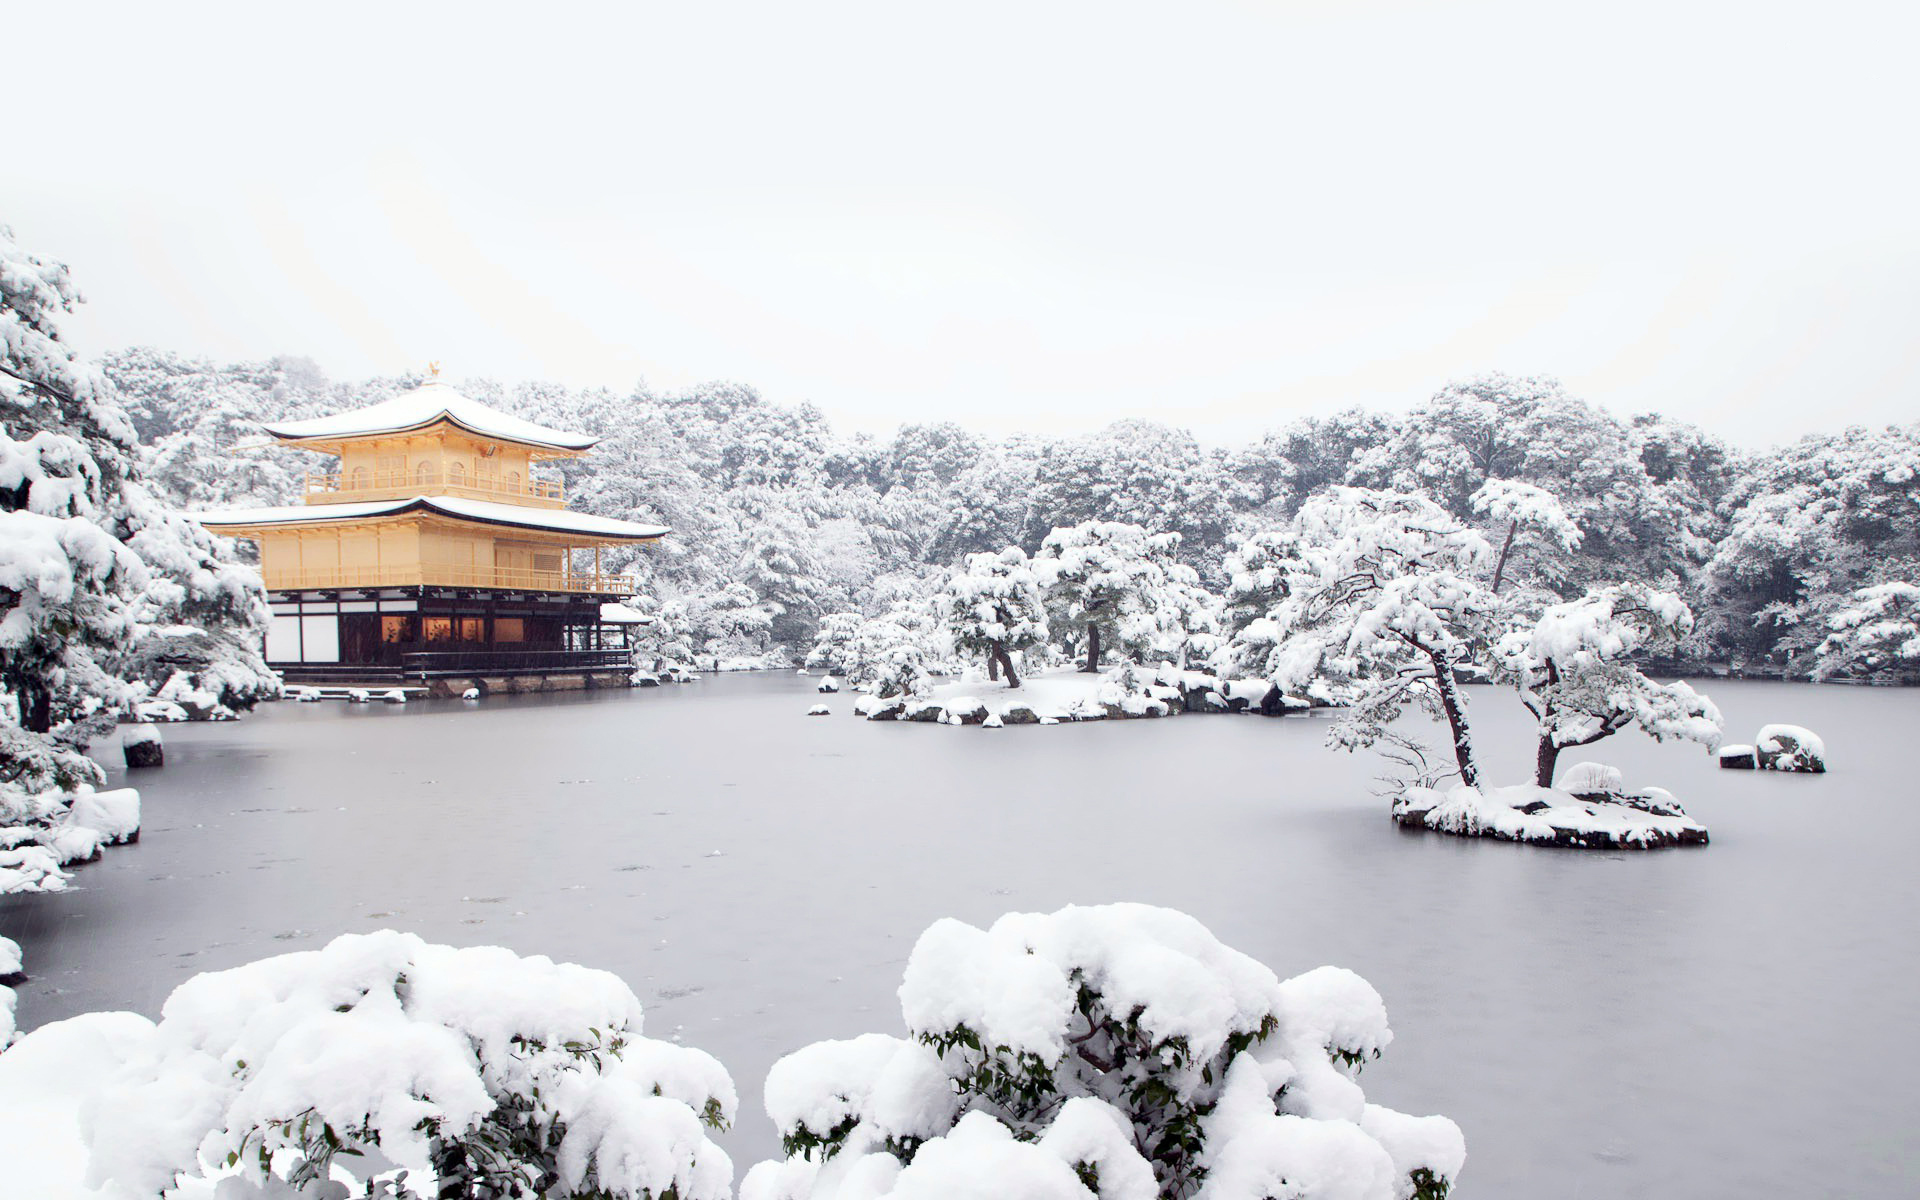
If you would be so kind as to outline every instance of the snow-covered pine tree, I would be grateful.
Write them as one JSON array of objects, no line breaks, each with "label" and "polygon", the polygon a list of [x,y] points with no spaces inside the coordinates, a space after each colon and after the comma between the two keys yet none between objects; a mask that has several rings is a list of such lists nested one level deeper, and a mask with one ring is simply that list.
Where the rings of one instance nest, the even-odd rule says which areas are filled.
[{"label": "snow-covered pine tree", "polygon": [[1011,655],[1046,641],[1048,627],[1045,602],[1034,567],[1024,552],[1013,546],[994,554],[971,554],[949,578],[945,594],[949,626],[957,652],[982,656],[987,662],[990,679],[997,679],[1004,670],[1008,689],[1021,687]]},{"label": "snow-covered pine tree", "polygon": [[1920,670],[1920,586],[1900,580],[1860,589],[1853,594],[1853,602],[1834,614],[1828,623],[1833,632],[1820,644],[1818,674],[1824,679],[1846,671],[1871,675]]},{"label": "snow-covered pine tree", "polygon": [[1489,590],[1500,593],[1513,567],[1527,566],[1530,574],[1547,584],[1557,582],[1566,575],[1566,565],[1556,559],[1578,547],[1581,532],[1554,493],[1533,485],[1507,479],[1491,479],[1474,492],[1469,501],[1473,512],[1493,523],[1493,536],[1489,539],[1497,548]]},{"label": "snow-covered pine tree", "polygon": [[1649,679],[1631,659],[1636,654],[1675,646],[1692,631],[1693,614],[1679,596],[1635,583],[1595,588],[1583,598],[1549,607],[1530,628],[1511,631],[1500,638],[1493,656],[1500,674],[1515,687],[1537,723],[1535,785],[1552,788],[1558,757],[1563,749],[1591,744],[1629,728],[1638,728],[1657,740],[1679,738],[1716,746],[1722,725],[1718,708],[1684,682],[1661,684]]},{"label": "snow-covered pine tree", "polygon": [[0,225],[0,588],[0,790],[15,796],[95,782],[100,774],[83,753],[86,742],[110,726],[118,713],[176,679],[230,707],[244,707],[278,687],[256,649],[268,615],[258,575],[234,562],[213,536],[158,501],[139,479],[135,431],[104,375],[61,340],[56,320],[81,299],[65,266],[26,253]]},{"label": "snow-covered pine tree", "polygon": [[1151,534],[1142,526],[1126,522],[1087,521],[1049,532],[1034,560],[1036,573],[1044,586],[1049,617],[1057,631],[1079,630],[1084,632],[1082,672],[1098,672],[1103,652],[1109,648],[1137,657],[1151,649],[1156,631],[1155,613],[1166,578],[1165,567],[1179,543],[1179,534]]},{"label": "snow-covered pine tree", "polygon": [[1452,751],[1463,784],[1479,786],[1464,698],[1455,674],[1488,635],[1497,605],[1483,577],[1494,556],[1485,538],[1423,495],[1337,487],[1314,497],[1298,513],[1298,556],[1288,561],[1285,595],[1270,615],[1277,648],[1271,657],[1272,680],[1284,692],[1302,692],[1324,675],[1344,682],[1349,707],[1330,732],[1330,741],[1351,750],[1370,746],[1389,736],[1389,728],[1411,703],[1447,721]]}]

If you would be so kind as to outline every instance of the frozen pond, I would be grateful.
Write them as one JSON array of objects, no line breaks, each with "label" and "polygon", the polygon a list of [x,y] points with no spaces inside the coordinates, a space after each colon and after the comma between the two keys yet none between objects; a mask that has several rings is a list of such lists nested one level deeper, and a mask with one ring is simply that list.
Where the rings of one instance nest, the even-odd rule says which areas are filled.
[{"label": "frozen pond", "polygon": [[[646,1002],[649,1033],[681,1036],[725,1061],[742,1090],[742,1121],[723,1141],[740,1168],[777,1150],[758,1090],[772,1060],[809,1040],[900,1029],[894,990],[913,938],[943,914],[984,925],[1004,911],[1127,898],[1181,908],[1284,976],[1330,961],[1360,971],[1385,995],[1397,1041],[1362,1081],[1379,1103],[1456,1118],[1469,1140],[1461,1197],[1913,1195],[1920,1148],[1910,1129],[1920,1041],[1914,1018],[1920,800],[1903,755],[1920,721],[1920,691],[1714,683],[1733,741],[1776,719],[1821,731],[1838,767],[1823,779],[1719,771],[1697,747],[1661,746],[1626,735],[1597,748],[1634,783],[1663,783],[1714,831],[1712,847],[1637,855],[1547,850],[1397,831],[1371,791],[1372,762],[1323,750],[1318,720],[1217,717],[995,730],[855,722],[841,694],[834,719],[806,719],[813,680],[758,674],[645,691],[372,707],[277,704],[238,724],[168,729],[168,767],[143,776],[145,838],[82,870],[70,895],[0,900],[0,931],[25,944],[31,978],[19,997],[25,1028],[94,1008],[156,1011],[169,989],[190,974],[389,925],[455,944],[495,943],[618,972]],[[1512,697],[1476,688],[1473,713],[1489,776],[1517,782],[1533,762]]]}]

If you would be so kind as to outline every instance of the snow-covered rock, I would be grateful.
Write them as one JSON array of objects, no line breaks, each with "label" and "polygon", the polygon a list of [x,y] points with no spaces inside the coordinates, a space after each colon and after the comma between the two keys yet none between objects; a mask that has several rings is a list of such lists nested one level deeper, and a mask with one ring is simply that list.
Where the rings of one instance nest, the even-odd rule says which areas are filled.
[{"label": "snow-covered rock", "polygon": [[371,700],[371,694],[365,689],[354,688],[348,691],[347,697],[350,703],[369,703]]},{"label": "snow-covered rock", "polygon": [[1803,773],[1824,773],[1827,769],[1826,749],[1821,737],[1806,728],[1789,724],[1769,724],[1762,727],[1756,737],[1755,748],[1758,765],[1763,770]]},{"label": "snow-covered rock", "polygon": [[1721,746],[1717,756],[1719,766],[1724,769],[1755,769],[1759,766],[1756,748],[1750,744],[1729,744]]},{"label": "snow-covered rock", "polygon": [[129,769],[160,767],[164,765],[164,750],[160,733],[153,725],[142,722],[123,727],[121,737],[124,762]]},{"label": "snow-covered rock", "polygon": [[380,698],[385,702],[391,704],[403,704],[407,703],[407,697],[403,689],[396,688],[385,691]]},{"label": "snow-covered rock", "polygon": [[462,692],[460,698],[464,700],[477,700],[481,699],[481,690],[477,687],[469,687]]},{"label": "snow-covered rock", "polygon": [[826,704],[817,704],[810,707],[806,714],[810,716],[825,716],[831,714],[831,710]]},{"label": "snow-covered rock", "polygon": [[1524,785],[1478,790],[1461,786],[1445,792],[1423,787],[1410,787],[1393,803],[1392,816],[1398,824],[1453,834],[1591,849],[1651,849],[1676,845],[1707,844],[1708,829],[1686,816],[1669,792],[1653,790],[1605,799]]},{"label": "snow-covered rock", "polygon": [[817,692],[825,694],[837,693],[840,689],[838,681],[833,676],[828,676],[821,679],[816,688]]}]

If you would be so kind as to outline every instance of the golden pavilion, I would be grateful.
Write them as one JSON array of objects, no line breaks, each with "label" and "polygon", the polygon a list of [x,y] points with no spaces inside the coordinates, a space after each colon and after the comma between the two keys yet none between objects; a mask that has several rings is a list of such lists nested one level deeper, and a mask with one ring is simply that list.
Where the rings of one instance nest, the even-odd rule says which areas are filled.
[{"label": "golden pavilion", "polygon": [[535,474],[536,466],[585,454],[598,439],[538,425],[482,405],[437,379],[383,402],[327,417],[265,425],[268,434],[285,445],[334,456],[331,469],[307,474],[302,505],[200,514],[198,521],[214,532],[255,541],[273,612],[266,659],[292,683],[427,684],[439,692],[481,688],[528,690],[609,684],[629,668],[624,641],[602,617],[602,606],[626,615],[618,601],[634,593],[633,579],[601,571],[603,548],[660,539],[668,529],[567,511],[561,482]]}]

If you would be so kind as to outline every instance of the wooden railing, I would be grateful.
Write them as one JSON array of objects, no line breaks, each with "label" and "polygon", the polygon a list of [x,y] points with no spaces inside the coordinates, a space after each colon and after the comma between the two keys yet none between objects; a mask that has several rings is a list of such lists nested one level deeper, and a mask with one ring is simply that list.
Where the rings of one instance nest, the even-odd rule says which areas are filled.
[{"label": "wooden railing", "polygon": [[444,476],[436,470],[424,476],[417,472],[374,471],[363,468],[344,473],[310,472],[305,475],[303,490],[306,503],[332,503],[423,495],[452,495],[536,505],[542,507],[559,507],[565,504],[564,487],[559,481],[529,476],[519,479],[461,474]]},{"label": "wooden railing", "polygon": [[405,586],[469,587],[535,592],[633,595],[638,588],[632,576],[586,572],[550,571],[501,567],[464,567],[447,565],[425,564],[405,566],[375,566],[263,571],[266,588],[273,590],[400,587]]}]

